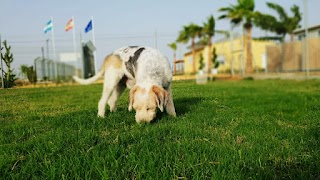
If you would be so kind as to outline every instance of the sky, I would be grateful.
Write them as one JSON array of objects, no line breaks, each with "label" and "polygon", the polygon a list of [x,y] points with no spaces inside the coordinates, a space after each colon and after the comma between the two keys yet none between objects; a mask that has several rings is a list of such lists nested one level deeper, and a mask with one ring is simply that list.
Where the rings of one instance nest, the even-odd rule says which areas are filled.
[{"label": "sky", "polygon": [[[13,67],[17,72],[21,64],[33,65],[34,59],[41,56],[41,47],[45,48],[45,56],[47,56],[47,45],[46,40],[49,39],[48,47],[49,58],[52,58],[52,31],[45,34],[43,31],[44,26],[52,17],[54,25],[54,35],[57,61],[59,58],[59,54],[73,52],[73,30],[65,32],[64,28],[69,20],[74,17],[75,28],[76,50],[79,52],[81,41],[86,42],[93,39],[93,32],[84,33],[84,29],[93,16],[95,42],[97,50],[96,55],[98,67],[102,64],[104,57],[120,47],[132,45],[142,45],[156,48],[163,52],[172,64],[173,52],[166,44],[174,42],[183,26],[192,23],[202,25],[211,14],[216,18],[216,30],[230,30],[230,24],[228,20],[217,20],[222,13],[218,11],[219,8],[228,6],[232,4],[236,4],[237,0],[157,0],[95,0],[91,1],[85,0],[57,0],[53,1],[45,0],[30,0],[26,1],[20,0],[0,0],[0,34],[2,40],[7,40],[11,47],[14,58]],[[291,16],[290,8],[294,3],[300,7],[300,11],[304,14],[303,0],[259,0],[255,0],[255,10],[276,15],[276,13],[272,11],[266,6],[266,2],[274,2],[278,3],[285,8]],[[319,0],[308,0],[308,27],[320,24]],[[188,44],[178,44],[177,57],[180,60],[187,51]],[[253,36],[265,35],[267,33],[255,28],[253,30]],[[242,33],[242,29],[238,28],[234,30],[238,33]],[[304,28],[304,15],[300,25]],[[220,37],[214,37],[214,41]]]}]

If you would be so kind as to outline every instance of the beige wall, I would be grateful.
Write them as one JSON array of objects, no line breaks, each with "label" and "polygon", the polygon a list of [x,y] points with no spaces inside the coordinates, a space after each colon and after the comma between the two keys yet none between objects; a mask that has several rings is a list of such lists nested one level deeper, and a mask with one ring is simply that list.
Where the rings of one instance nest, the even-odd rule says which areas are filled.
[{"label": "beige wall", "polygon": [[[216,48],[216,52],[218,56],[224,57],[225,63],[220,65],[218,69],[219,72],[230,72],[233,68],[235,73],[240,73],[243,69],[245,67],[245,63],[246,59],[244,45],[244,36],[238,37],[240,38],[235,38],[232,42],[228,40],[214,43],[211,48]],[[265,66],[263,60],[263,54],[266,54],[266,46],[270,45],[274,45],[275,43],[271,41],[258,41],[252,40],[252,48],[253,66],[255,70],[259,69],[263,69]],[[196,70],[198,70],[199,64],[200,54],[203,53],[204,59],[205,65],[206,63],[205,70],[209,69],[208,68],[208,52],[209,48],[205,47],[197,51],[196,56]],[[184,58],[185,62],[185,73],[188,74],[192,73],[192,53],[190,52],[185,54]]]},{"label": "beige wall", "polygon": [[[268,72],[280,72],[281,70],[286,71],[301,71],[305,69],[306,68],[306,64],[304,60],[304,56],[305,50],[304,52],[305,43],[300,41],[296,42],[290,42],[283,44],[285,45],[279,45],[269,46],[268,45],[267,50]],[[319,38],[315,38],[313,39],[309,39],[308,43],[309,49],[309,69],[312,70],[320,70],[320,40]],[[282,54],[283,49],[284,50],[284,54]]]}]

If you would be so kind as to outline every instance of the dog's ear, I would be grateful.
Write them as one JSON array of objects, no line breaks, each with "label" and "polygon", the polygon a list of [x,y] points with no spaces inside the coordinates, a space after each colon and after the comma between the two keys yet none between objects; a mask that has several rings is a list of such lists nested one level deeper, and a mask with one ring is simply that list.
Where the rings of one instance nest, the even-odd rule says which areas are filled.
[{"label": "dog's ear", "polygon": [[166,107],[168,96],[168,92],[166,90],[159,86],[154,85],[151,90],[155,93],[156,97],[155,100],[156,98],[157,105],[159,109],[160,109],[162,113],[163,112],[165,105]]},{"label": "dog's ear", "polygon": [[130,94],[129,99],[130,97],[129,101],[129,105],[128,110],[131,111],[132,111],[132,107],[134,102],[134,95],[138,88],[139,87],[135,86],[130,90]]}]

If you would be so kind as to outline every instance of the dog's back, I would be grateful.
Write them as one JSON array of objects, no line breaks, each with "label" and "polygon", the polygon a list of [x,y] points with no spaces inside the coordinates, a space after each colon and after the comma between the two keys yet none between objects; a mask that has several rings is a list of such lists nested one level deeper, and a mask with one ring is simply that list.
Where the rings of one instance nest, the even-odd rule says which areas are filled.
[{"label": "dog's back", "polygon": [[124,62],[126,76],[130,77],[135,79],[136,83],[148,82],[157,84],[165,88],[171,82],[172,76],[170,65],[167,58],[159,51],[155,49],[149,47],[139,46],[130,46],[128,47],[124,47],[117,50],[112,54],[119,56]]},{"label": "dog's back", "polygon": [[122,61],[122,67],[125,76],[137,83],[145,83],[156,84],[163,87],[168,87],[172,80],[172,74],[171,70],[170,65],[167,58],[159,51],[155,49],[149,47],[141,46],[129,46],[127,47],[123,47],[115,51],[108,56],[106,58],[99,72],[94,76],[88,79],[82,79],[75,76],[73,77],[75,81],[81,84],[90,84],[98,80],[103,75],[107,65],[109,61],[114,61],[114,59]]}]

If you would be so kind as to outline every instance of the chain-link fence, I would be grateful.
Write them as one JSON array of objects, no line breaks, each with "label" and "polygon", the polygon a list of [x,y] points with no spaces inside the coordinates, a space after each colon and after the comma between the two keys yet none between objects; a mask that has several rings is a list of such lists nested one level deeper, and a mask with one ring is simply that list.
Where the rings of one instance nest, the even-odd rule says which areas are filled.
[{"label": "chain-link fence", "polygon": [[76,74],[76,70],[74,66],[66,63],[60,62],[54,62],[53,60],[47,59],[37,58],[34,60],[34,64],[38,82],[46,81],[63,82],[69,81],[73,78],[71,77]]}]

